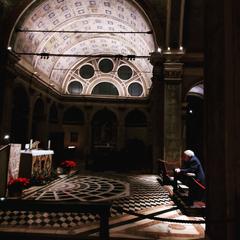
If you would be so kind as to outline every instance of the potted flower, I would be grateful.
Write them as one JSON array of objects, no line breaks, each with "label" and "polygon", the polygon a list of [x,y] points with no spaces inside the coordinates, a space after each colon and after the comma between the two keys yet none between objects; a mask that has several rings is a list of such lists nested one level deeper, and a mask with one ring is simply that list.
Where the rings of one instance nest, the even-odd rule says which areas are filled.
[{"label": "potted flower", "polygon": [[77,166],[77,163],[75,161],[71,160],[66,160],[62,162],[61,165],[61,166],[63,170],[63,172],[68,173],[75,167]]},{"label": "potted flower", "polygon": [[12,178],[8,183],[8,196],[11,197],[20,197],[22,193],[23,189],[27,188],[29,185],[29,180],[26,178],[15,178],[17,179]]}]

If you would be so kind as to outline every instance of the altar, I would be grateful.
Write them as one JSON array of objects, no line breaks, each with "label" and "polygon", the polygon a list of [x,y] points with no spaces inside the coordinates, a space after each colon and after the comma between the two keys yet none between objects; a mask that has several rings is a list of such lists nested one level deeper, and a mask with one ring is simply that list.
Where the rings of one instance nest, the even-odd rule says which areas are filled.
[{"label": "altar", "polygon": [[51,175],[52,160],[52,156],[55,152],[51,150],[41,150],[35,149],[33,150],[22,150],[21,153],[20,162],[19,173],[19,177],[24,177],[28,178],[35,177],[47,177]]}]

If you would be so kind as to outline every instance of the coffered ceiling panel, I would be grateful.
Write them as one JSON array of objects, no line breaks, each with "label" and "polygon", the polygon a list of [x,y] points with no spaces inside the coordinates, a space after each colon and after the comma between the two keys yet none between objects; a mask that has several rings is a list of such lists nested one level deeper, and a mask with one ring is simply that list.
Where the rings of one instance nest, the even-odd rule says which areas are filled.
[{"label": "coffered ceiling panel", "polygon": [[[12,38],[12,42],[13,50],[21,56],[22,60],[27,62],[33,66],[33,70],[47,77],[45,81],[54,85],[57,90],[64,92],[63,84],[74,66],[78,65],[96,55],[126,55],[145,56],[141,58],[136,58],[135,61],[129,59],[125,59],[133,64],[145,82],[144,86],[149,87],[151,84],[149,74],[152,69],[147,56],[156,49],[154,37],[154,33],[146,33],[152,30],[151,24],[143,11],[134,1],[126,0],[47,0],[45,1],[37,1],[27,8],[17,23]],[[44,57],[37,55],[44,53],[49,54],[49,57]]]}]

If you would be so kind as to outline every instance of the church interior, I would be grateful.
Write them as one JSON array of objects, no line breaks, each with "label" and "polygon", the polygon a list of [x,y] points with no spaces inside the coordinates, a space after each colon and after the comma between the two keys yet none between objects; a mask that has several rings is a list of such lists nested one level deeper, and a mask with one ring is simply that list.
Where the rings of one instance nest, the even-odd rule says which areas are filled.
[{"label": "church interior", "polygon": [[[239,126],[240,118],[240,67],[240,44],[239,22],[240,4],[235,0],[216,1],[188,0],[0,0],[0,144],[0,235],[7,239],[117,239],[121,240],[142,239],[190,239],[229,240],[240,239],[239,221],[240,209],[240,154],[238,150],[240,142]],[[176,197],[176,193],[172,186],[164,181],[165,175],[173,178],[173,169],[182,167],[182,152],[190,148],[200,160],[206,175],[206,184],[204,188],[204,200],[193,205],[188,212]],[[21,189],[20,194],[13,185]]]}]

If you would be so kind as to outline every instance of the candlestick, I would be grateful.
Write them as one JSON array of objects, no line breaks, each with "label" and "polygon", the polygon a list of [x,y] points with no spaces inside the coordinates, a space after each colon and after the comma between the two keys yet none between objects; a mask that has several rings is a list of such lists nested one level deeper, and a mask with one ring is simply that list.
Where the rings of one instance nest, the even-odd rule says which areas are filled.
[{"label": "candlestick", "polygon": [[50,149],[51,142],[52,141],[48,140],[48,149]]}]

